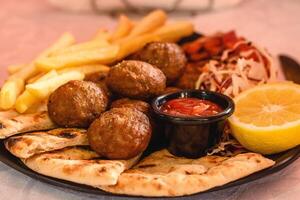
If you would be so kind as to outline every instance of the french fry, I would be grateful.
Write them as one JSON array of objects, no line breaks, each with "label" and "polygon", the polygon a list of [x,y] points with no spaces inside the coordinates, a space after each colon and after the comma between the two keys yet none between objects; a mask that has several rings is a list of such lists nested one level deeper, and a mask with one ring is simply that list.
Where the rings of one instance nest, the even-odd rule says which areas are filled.
[{"label": "french fry", "polygon": [[93,40],[104,40],[109,41],[111,38],[111,34],[108,30],[104,29],[99,29],[96,34],[93,38]]},{"label": "french fry", "polygon": [[16,64],[14,65],[9,65],[7,68],[7,72],[8,70],[9,75],[11,75],[15,73],[27,65],[25,64]]},{"label": "french fry", "polygon": [[60,55],[69,54],[82,51],[93,49],[100,48],[107,46],[109,46],[109,43],[105,40],[100,39],[96,39],[86,42],[77,44],[61,49],[58,50],[52,53],[50,56],[55,56]]},{"label": "french fry", "polygon": [[99,72],[107,72],[111,69],[109,67],[104,65],[99,64],[95,64],[93,65],[87,65],[75,67],[66,68],[59,70],[58,69],[58,74],[64,73],[72,71],[78,71],[86,75]]},{"label": "french fry", "polygon": [[128,35],[133,27],[133,23],[128,17],[124,15],[120,15],[118,25],[116,29],[112,34],[110,40],[111,41],[113,42],[122,38],[123,38]]},{"label": "french fry", "polygon": [[168,42],[175,42],[179,40],[181,38],[189,35],[193,33],[194,31],[194,27],[192,23],[191,22],[187,22],[183,21],[181,22],[177,22],[169,24],[166,25],[156,30],[153,34],[157,35],[157,37],[159,37],[161,41]]},{"label": "french fry", "polygon": [[[39,98],[38,98],[31,93],[26,89],[17,99],[16,101],[15,108],[19,113],[23,113],[25,112],[34,105],[40,104],[39,103],[43,100]],[[57,72],[54,70],[51,71],[43,75],[34,81],[36,83],[42,82],[55,77],[58,76]]]},{"label": "french fry", "polygon": [[[39,55],[36,60],[43,58],[58,50],[66,47],[69,46],[75,42],[75,40],[73,36],[69,33],[64,33],[57,41]],[[35,66],[35,60],[28,65],[17,72],[10,77],[10,79],[12,79],[19,78],[24,80],[24,81],[28,79],[37,73],[38,73]]]},{"label": "french fry", "polygon": [[[26,80],[35,75],[38,73],[33,61],[29,64],[25,66],[21,69],[9,77],[7,82],[1,87],[3,88],[0,92],[0,108],[3,109],[12,109],[18,96],[23,90],[24,88],[25,80]],[[65,33],[52,45],[38,56],[38,58],[42,58],[49,55],[52,52],[70,45],[74,43],[74,37],[69,33]]]},{"label": "french fry", "polygon": [[18,98],[16,101],[15,108],[19,113],[23,113],[25,112],[33,105],[40,102],[42,100],[38,98],[37,98],[33,95],[27,90],[25,90]]},{"label": "french fry", "polygon": [[34,81],[35,83],[43,81],[56,77],[58,74],[55,70],[52,70],[48,72],[49,73],[44,74],[40,77],[38,78]]},{"label": "french fry", "polygon": [[26,84],[29,84],[35,82],[40,78],[46,74],[45,72],[42,72],[32,77],[26,81]]},{"label": "french fry", "polygon": [[0,93],[0,105],[1,109],[7,110],[12,108],[14,105],[16,101],[17,97],[22,91],[24,87],[24,81],[21,79],[14,79],[12,80],[8,80],[3,86]]},{"label": "french fry", "polygon": [[59,87],[64,84],[71,80],[83,80],[84,78],[84,74],[80,72],[76,71],[71,71],[59,75],[49,79],[30,84],[26,86],[26,90],[32,94],[36,97],[40,99],[45,99],[53,92]]},{"label": "french fry", "polygon": [[155,10],[147,15],[140,21],[138,22],[134,28],[133,28],[128,37],[132,37],[144,34],[149,33],[160,27],[166,22],[167,18],[167,16],[165,12],[161,10]]},{"label": "french fry", "polygon": [[146,35],[142,35],[135,38],[127,38],[127,39],[122,41],[119,45],[120,45],[120,49],[118,54],[117,56],[117,60],[119,60],[141,49],[148,43],[156,41],[159,41],[159,39],[156,35],[152,34],[144,34]]},{"label": "french fry", "polygon": [[98,49],[86,50],[88,51],[74,52],[76,53],[62,55],[50,57],[40,59],[36,61],[36,65],[39,70],[44,71],[48,71],[54,69],[59,69],[69,67],[84,65],[89,64],[93,64],[97,63],[106,64],[112,62],[116,57],[119,51],[119,46],[117,45],[109,45],[111,46],[103,47]]}]

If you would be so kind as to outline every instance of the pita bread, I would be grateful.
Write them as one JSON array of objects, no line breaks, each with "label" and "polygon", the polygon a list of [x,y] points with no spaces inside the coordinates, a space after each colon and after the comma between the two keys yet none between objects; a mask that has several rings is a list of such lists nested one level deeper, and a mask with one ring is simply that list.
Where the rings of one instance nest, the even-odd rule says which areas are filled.
[{"label": "pita bread", "polygon": [[86,130],[81,129],[69,128],[59,128],[61,129],[56,129],[45,132],[40,132],[26,133],[21,135],[13,136],[5,140],[4,144],[8,151],[9,151],[14,155],[21,158],[27,158],[33,155],[44,152],[56,150],[64,148],[70,146],[84,145],[88,145],[88,141],[87,137]]},{"label": "pita bread", "polygon": [[259,154],[253,153],[246,153],[237,155],[232,157],[207,156],[197,159],[187,159],[173,156],[166,150],[161,150],[147,157],[132,169],[126,171],[120,176],[117,184],[112,186],[101,186],[98,188],[109,192],[128,195],[145,196],[180,196],[193,194],[207,190],[217,186],[220,186],[271,166],[275,163],[272,160],[265,158]]},{"label": "pita bread", "polygon": [[6,112],[0,115],[0,139],[3,139],[16,134],[32,131],[36,131],[52,129],[56,127],[56,126],[51,120],[48,115],[48,111],[40,111],[35,113],[25,114],[17,114],[13,111],[9,112]]},{"label": "pita bread", "polygon": [[102,160],[98,154],[91,150],[86,147],[69,147],[64,149],[32,156],[32,157],[22,160],[27,167],[38,173],[48,176],[56,178],[74,182],[93,186],[106,185],[112,185],[116,184],[119,176],[124,170],[129,168],[137,162],[139,158],[139,156],[129,160]]}]

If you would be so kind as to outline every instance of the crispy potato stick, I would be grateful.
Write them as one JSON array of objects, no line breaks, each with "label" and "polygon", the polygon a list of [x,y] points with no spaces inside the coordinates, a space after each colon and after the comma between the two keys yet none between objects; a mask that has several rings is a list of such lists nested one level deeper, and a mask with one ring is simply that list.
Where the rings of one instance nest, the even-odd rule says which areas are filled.
[{"label": "crispy potato stick", "polygon": [[111,34],[108,30],[104,29],[99,29],[96,34],[93,38],[95,40],[104,40],[109,41],[111,38]]},{"label": "crispy potato stick", "polygon": [[14,65],[9,65],[7,68],[7,72],[8,70],[9,75],[11,75],[15,73],[27,65],[25,64],[16,64]]},{"label": "crispy potato stick", "polygon": [[26,90],[27,90],[36,97],[40,99],[45,99],[54,91],[59,87],[64,84],[71,80],[83,80],[84,78],[84,74],[77,71],[71,71],[59,75],[49,79],[30,84],[26,86]]},{"label": "crispy potato stick", "polygon": [[99,63],[104,64],[112,62],[116,57],[118,53],[119,49],[119,45],[109,45],[111,46],[104,47],[97,49],[95,49],[68,54],[50,57],[44,58],[37,60],[36,65],[39,69],[44,71],[48,71],[52,69],[61,69],[61,68],[77,66],[88,64],[92,64]]},{"label": "crispy potato stick", "polygon": [[5,110],[9,109],[13,107],[16,101],[17,97],[22,91],[24,87],[24,81],[21,79],[15,79],[11,80],[8,80],[3,86],[0,93],[0,107]]},{"label": "crispy potato stick", "polygon": [[169,42],[175,42],[179,40],[181,38],[189,35],[193,33],[194,32],[194,28],[192,23],[190,22],[186,22],[182,21],[184,22],[177,22],[170,24],[168,24],[156,30],[154,33],[155,34],[162,40],[160,41]]},{"label": "crispy potato stick", "polygon": [[36,75],[32,77],[26,81],[26,84],[28,84],[32,83],[36,81],[47,73],[43,72],[40,72],[42,73],[39,73]]},{"label": "crispy potato stick", "polygon": [[159,41],[159,39],[156,35],[152,34],[144,34],[146,35],[142,35],[135,38],[129,38],[125,40],[120,43],[120,49],[117,58],[117,60],[119,60],[139,50],[145,46],[148,43],[156,41]]},{"label": "crispy potato stick", "polygon": [[167,16],[165,12],[161,10],[155,10],[147,15],[139,22],[136,25],[130,33],[128,37],[131,37],[140,35],[145,34],[151,32],[160,27],[166,22],[167,18]]},{"label": "crispy potato stick", "polygon": [[[43,58],[58,50],[66,47],[69,46],[75,42],[75,40],[73,36],[69,33],[64,33],[58,40],[47,49],[42,52],[37,58],[36,60]],[[19,78],[25,80],[26,80],[34,75],[39,72],[36,69],[35,64],[34,66],[35,61],[34,61],[10,77],[10,79]]]},{"label": "crispy potato stick", "polygon": [[108,72],[110,68],[107,66],[99,64],[92,64],[94,65],[89,65],[74,67],[66,68],[59,70],[58,71],[59,74],[68,72],[73,71],[78,71],[86,75],[89,74],[100,72]]},{"label": "crispy potato stick", "polygon": [[[29,64],[24,67],[9,77],[8,81],[4,84],[0,93],[0,108],[3,109],[11,109],[14,105],[18,95],[23,91],[24,87],[24,81],[28,79],[34,75],[38,73],[33,61]],[[51,46],[40,54],[37,58],[41,58],[47,56],[52,52],[70,45],[74,43],[74,37],[69,33],[65,33]]]},{"label": "crispy potato stick", "polygon": [[109,39],[113,42],[122,38],[123,38],[128,35],[133,27],[133,22],[125,15],[120,15],[118,25],[115,31],[113,32],[111,38]]},{"label": "crispy potato stick", "polygon": [[[27,111],[28,109],[34,105],[39,104],[43,99],[38,98],[26,89],[17,99],[16,101],[15,108],[19,113],[23,113]],[[38,83],[55,77],[58,76],[57,72],[54,70],[52,70],[35,81],[35,83]]]},{"label": "crispy potato stick", "polygon": [[36,97],[27,90],[25,90],[18,98],[15,105],[15,110],[16,108],[17,112],[22,113],[26,112],[31,106],[40,102],[42,100]]},{"label": "crispy potato stick", "polygon": [[109,45],[108,41],[101,39],[96,39],[86,42],[77,44],[67,47],[63,49],[60,49],[52,53],[50,56],[54,56],[67,54],[71,54],[71,53],[83,51],[88,50],[105,47],[105,46],[109,46]]}]

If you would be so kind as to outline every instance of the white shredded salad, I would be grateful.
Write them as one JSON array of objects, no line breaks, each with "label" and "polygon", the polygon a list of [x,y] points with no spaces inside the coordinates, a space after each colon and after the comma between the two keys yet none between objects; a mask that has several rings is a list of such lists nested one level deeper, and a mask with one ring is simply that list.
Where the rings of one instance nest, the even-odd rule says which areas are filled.
[{"label": "white shredded salad", "polygon": [[[233,97],[237,95],[241,92],[253,86],[264,83],[275,81],[277,78],[277,68],[275,67],[273,59],[266,50],[258,47],[251,44],[252,48],[250,50],[244,51],[239,52],[238,55],[230,56],[230,53],[234,52],[240,45],[245,44],[251,45],[248,41],[243,40],[236,43],[232,49],[228,49],[223,52],[221,58],[218,60],[211,59],[210,61],[203,66],[202,71],[197,80],[195,84],[195,89],[203,89],[220,92],[226,95]],[[258,62],[253,60],[252,58],[247,58],[248,56],[255,54],[258,59]],[[264,63],[263,56],[267,62],[267,64]]]}]

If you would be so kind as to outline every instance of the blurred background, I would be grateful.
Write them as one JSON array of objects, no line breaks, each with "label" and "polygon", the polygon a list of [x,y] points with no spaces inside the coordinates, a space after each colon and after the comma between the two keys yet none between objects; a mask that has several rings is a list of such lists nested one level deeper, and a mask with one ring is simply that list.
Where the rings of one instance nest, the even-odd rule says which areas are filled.
[{"label": "blurred background", "polygon": [[296,0],[287,0],[283,1],[277,0],[179,0],[79,0],[29,0],[23,1],[12,0],[8,1],[1,1],[0,22],[1,22],[0,35],[0,64],[1,84],[6,76],[6,65],[13,64],[23,63],[31,60],[40,51],[46,47],[65,31],[70,31],[77,37],[79,41],[87,39],[92,36],[101,27],[109,29],[113,28],[116,24],[116,18],[120,12],[124,12],[133,18],[138,18],[154,8],[161,8],[170,12],[170,17],[176,19],[180,18],[189,19],[193,21],[196,27],[197,31],[207,34],[213,33],[219,31],[225,32],[233,29],[240,35],[266,48],[275,56],[280,53],[286,53],[300,60],[300,49],[297,38],[300,32],[300,1]]}]

